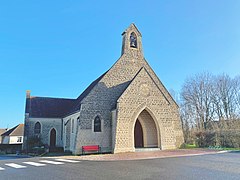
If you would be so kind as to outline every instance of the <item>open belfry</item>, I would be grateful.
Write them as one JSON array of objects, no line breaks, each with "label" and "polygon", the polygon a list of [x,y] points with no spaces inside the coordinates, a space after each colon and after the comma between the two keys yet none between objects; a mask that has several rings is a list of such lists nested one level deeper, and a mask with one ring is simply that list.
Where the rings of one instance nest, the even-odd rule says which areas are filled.
[{"label": "open belfry", "polygon": [[60,147],[75,154],[81,154],[82,150],[82,146],[93,145],[99,145],[102,152],[110,152],[114,153],[125,152],[133,152],[140,148],[157,148],[161,150],[178,148],[183,142],[183,135],[178,106],[146,60],[143,55],[142,40],[142,35],[133,23],[122,33],[123,39],[121,56],[113,66],[90,84],[80,96],[75,99],[56,98],[32,96],[28,90],[26,100],[25,118],[24,149],[29,148],[29,143],[33,137],[39,137],[42,143],[47,145],[51,148]]}]

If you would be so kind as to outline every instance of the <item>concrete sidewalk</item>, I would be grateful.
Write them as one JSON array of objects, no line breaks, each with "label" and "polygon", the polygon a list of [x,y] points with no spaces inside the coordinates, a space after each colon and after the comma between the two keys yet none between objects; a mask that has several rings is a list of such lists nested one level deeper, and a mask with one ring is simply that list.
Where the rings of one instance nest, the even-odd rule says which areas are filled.
[{"label": "concrete sidewalk", "polygon": [[[158,151],[140,152],[130,152],[126,153],[110,154],[103,154],[91,155],[71,156],[61,156],[61,158],[72,159],[82,160],[97,161],[111,161],[128,160],[132,160],[149,159],[173,157],[192,156],[200,155],[213,154],[224,153],[228,151],[211,150],[207,149],[179,149],[177,150],[162,150]],[[50,157],[53,158],[57,158],[55,157]]]}]

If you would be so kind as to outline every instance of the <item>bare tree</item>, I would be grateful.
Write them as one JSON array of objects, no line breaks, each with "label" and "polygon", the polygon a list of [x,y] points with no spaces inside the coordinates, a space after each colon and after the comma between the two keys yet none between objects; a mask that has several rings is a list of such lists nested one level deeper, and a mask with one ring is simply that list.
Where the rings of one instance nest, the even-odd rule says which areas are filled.
[{"label": "bare tree", "polygon": [[236,104],[237,99],[237,95],[238,95],[237,91],[238,87],[238,83],[237,80],[233,79],[231,79],[228,75],[224,74],[222,75],[216,76],[214,82],[214,92],[212,98],[214,104],[215,112],[216,113],[219,120],[231,120],[236,119],[237,115],[237,102]]},{"label": "bare tree", "polygon": [[181,95],[180,111],[182,120],[185,140],[186,143],[192,141],[190,140],[195,138],[195,142],[200,146],[212,146],[219,145],[227,147],[240,147],[240,135],[239,131],[240,127],[240,76],[232,78],[225,74],[214,76],[208,73],[202,73],[191,77],[186,80],[182,88]]},{"label": "bare tree", "polygon": [[234,81],[235,86],[234,91],[235,97],[236,109],[237,115],[238,117],[236,118],[240,119],[240,75],[238,76],[236,76],[233,81]]},{"label": "bare tree", "polygon": [[186,81],[183,86],[181,95],[183,102],[184,106],[187,106],[189,111],[190,109],[195,115],[195,120],[197,128],[200,130],[206,129],[206,127],[207,123],[211,121],[213,118],[214,112],[212,106],[213,106],[211,98],[212,97],[213,87],[213,82],[212,84],[213,76],[209,73],[202,73],[188,79]]},{"label": "bare tree", "polygon": [[183,130],[184,134],[185,143],[190,143],[191,145],[194,141],[194,131],[196,127],[196,113],[191,110],[193,110],[190,105],[189,107],[187,104],[180,104],[180,115],[182,123]]}]

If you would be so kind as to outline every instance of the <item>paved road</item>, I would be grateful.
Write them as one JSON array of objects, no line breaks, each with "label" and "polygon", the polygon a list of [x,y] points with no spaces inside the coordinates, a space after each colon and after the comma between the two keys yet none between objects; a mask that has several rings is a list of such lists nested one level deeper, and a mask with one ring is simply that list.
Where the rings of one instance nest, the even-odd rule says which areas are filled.
[{"label": "paved road", "polygon": [[8,156],[4,155],[0,155],[0,162],[1,160],[14,159],[25,158],[29,158],[29,156],[25,156],[11,155]]},{"label": "paved road", "polygon": [[28,179],[35,180],[46,180],[44,179],[58,180],[97,179],[115,179],[113,180],[122,179],[161,179],[165,180],[178,179],[216,179],[220,180],[233,179],[240,180],[240,153],[225,153],[223,154],[207,155],[188,157],[168,158],[160,159],[125,161],[111,161],[107,162],[99,161],[64,161],[58,158],[49,159],[45,158],[29,158],[5,160],[0,160],[0,180],[24,180]]}]

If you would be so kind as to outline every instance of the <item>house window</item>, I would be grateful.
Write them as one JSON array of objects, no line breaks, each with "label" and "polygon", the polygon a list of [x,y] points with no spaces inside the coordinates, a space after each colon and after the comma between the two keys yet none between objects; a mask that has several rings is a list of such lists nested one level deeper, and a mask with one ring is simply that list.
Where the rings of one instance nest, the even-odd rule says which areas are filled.
[{"label": "house window", "polygon": [[94,132],[101,132],[101,120],[99,116],[97,116],[94,120]]},{"label": "house window", "polygon": [[40,134],[41,132],[41,124],[38,122],[37,122],[34,127],[34,134]]},{"label": "house window", "polygon": [[18,137],[17,140],[17,142],[22,142],[22,137]]}]

